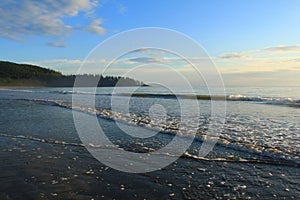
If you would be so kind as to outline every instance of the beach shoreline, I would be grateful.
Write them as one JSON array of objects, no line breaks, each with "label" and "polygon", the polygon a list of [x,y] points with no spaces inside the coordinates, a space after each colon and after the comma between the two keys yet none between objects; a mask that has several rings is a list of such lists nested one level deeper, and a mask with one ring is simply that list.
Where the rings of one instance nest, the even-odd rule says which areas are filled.
[{"label": "beach shoreline", "polygon": [[[1,174],[0,199],[38,199],[42,198],[53,199],[153,199],[161,198],[166,199],[206,199],[210,198],[221,199],[257,199],[284,198],[295,199],[300,195],[299,181],[300,177],[298,167],[289,166],[282,164],[273,164],[254,162],[243,162],[226,160],[216,160],[216,158],[224,158],[232,156],[243,158],[253,155],[231,149],[221,145],[216,145],[205,161],[183,156],[176,161],[163,169],[154,172],[135,174],[121,172],[106,166],[94,158],[83,146],[70,145],[66,143],[81,143],[73,123],[72,111],[68,109],[39,104],[34,102],[6,100],[3,104],[9,102],[14,106],[15,111],[10,109],[5,113],[18,122],[20,127],[14,133],[10,128],[9,124],[15,124],[9,118],[1,122],[7,124],[6,129],[0,129],[6,136],[0,136],[1,148],[0,156],[3,162],[0,168]],[[109,130],[113,130],[111,134],[119,134],[113,121],[98,118],[101,125]],[[195,141],[188,151],[194,153],[201,147],[201,142]],[[45,113],[49,114],[38,119],[39,126],[36,126],[38,113]],[[29,137],[39,138],[42,140],[30,140]],[[19,123],[26,119],[26,123]],[[49,120],[53,122],[49,127]],[[34,110],[28,109],[34,106]],[[47,142],[50,138],[53,142]],[[30,111],[30,115],[25,114]]]}]

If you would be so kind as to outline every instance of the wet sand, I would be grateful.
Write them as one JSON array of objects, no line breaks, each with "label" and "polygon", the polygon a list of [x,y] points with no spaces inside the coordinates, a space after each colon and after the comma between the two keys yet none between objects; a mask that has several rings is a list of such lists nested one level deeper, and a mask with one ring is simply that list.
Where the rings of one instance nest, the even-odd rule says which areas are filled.
[{"label": "wet sand", "polygon": [[[51,138],[55,141],[66,141],[74,143],[80,143],[73,124],[71,111],[67,109],[45,105],[38,105],[28,102],[21,102],[12,110],[5,110],[7,117],[1,117],[1,128],[5,124],[7,128],[1,130],[0,141],[1,147],[0,156],[1,160],[0,171],[0,199],[297,199],[300,195],[300,181],[299,166],[287,163],[272,162],[272,158],[259,158],[260,162],[241,162],[240,160],[228,159],[233,157],[252,158],[256,156],[223,146],[217,145],[209,155],[207,160],[201,160],[183,156],[174,163],[161,170],[149,173],[133,174],[117,171],[102,164],[92,156],[84,147],[56,142],[52,142],[33,140],[30,137],[46,139]],[[99,119],[104,126],[114,129],[114,121]],[[189,152],[193,153],[193,149],[197,149],[202,143],[194,142]],[[41,118],[40,113],[49,112]],[[22,135],[29,137],[16,137]],[[226,158],[219,160],[213,158]]]}]

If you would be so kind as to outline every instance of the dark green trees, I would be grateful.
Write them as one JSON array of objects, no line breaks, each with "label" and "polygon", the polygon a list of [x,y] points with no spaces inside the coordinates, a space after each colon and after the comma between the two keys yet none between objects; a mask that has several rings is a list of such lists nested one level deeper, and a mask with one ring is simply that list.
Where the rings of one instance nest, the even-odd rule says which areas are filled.
[{"label": "dark green trees", "polygon": [[4,61],[0,61],[0,86],[34,86],[57,87],[72,87],[76,78],[80,79],[80,87],[93,87],[97,86],[100,87],[123,86],[146,86],[143,82],[137,81],[133,79],[125,77],[121,77],[96,75],[89,74],[77,75],[62,75],[62,73],[49,69],[47,69],[37,66],[25,64],[18,64],[10,62]]}]

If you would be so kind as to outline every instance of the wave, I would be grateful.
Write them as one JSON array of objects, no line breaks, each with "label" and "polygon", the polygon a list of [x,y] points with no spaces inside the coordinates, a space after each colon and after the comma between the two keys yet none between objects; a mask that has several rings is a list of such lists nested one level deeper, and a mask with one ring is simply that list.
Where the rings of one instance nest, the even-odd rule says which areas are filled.
[{"label": "wave", "polygon": [[[173,157],[177,157],[179,155],[174,155],[169,153],[165,153],[157,152],[154,149],[146,147],[142,147],[142,149],[121,148],[117,145],[112,146],[110,145],[101,145],[89,144],[75,143],[57,140],[49,138],[42,138],[34,137],[26,135],[16,135],[6,134],[0,133],[0,137],[4,137],[14,139],[21,139],[50,144],[56,145],[69,146],[78,147],[82,147],[94,149],[107,149],[123,151],[134,151],[137,153],[151,153],[154,155],[161,155]],[[214,162],[224,162],[247,163],[256,163],[260,164],[279,165],[284,165],[288,166],[299,167],[300,163],[294,162],[290,160],[278,159],[279,160],[259,159],[256,158],[252,159],[245,159],[241,157],[231,155],[226,157],[208,158],[198,156],[190,153],[187,151],[180,156],[182,158],[191,159],[199,161]],[[198,168],[200,171],[205,169]]]},{"label": "wave", "polygon": [[287,98],[281,97],[267,97],[253,96],[235,95],[229,95],[227,98],[227,100],[232,101],[245,101],[261,103],[277,105],[283,105],[287,106],[296,107],[300,108],[300,99]]},{"label": "wave", "polygon": [[32,89],[32,90],[28,88],[25,89],[24,87],[24,89],[20,88],[0,88],[0,92],[1,90],[4,91],[14,92],[29,93],[49,93],[49,91],[45,90],[41,90],[40,88]]},{"label": "wave", "polygon": [[8,91],[21,92],[31,93],[35,92],[35,91],[27,89],[14,89],[4,88],[0,88],[0,90],[4,91]]},{"label": "wave", "polygon": [[247,101],[252,102],[269,104],[278,105],[282,105],[296,107],[300,107],[300,99],[285,98],[267,97],[253,96],[233,95],[224,95],[226,96],[220,95],[202,95],[182,94],[162,94],[142,93],[135,93],[131,94],[125,93],[120,93],[122,94],[117,94],[115,95],[126,96],[136,97],[153,98],[172,98],[177,99],[175,98],[187,99],[208,100],[214,100],[241,101]]},{"label": "wave", "polygon": [[80,91],[67,91],[63,90],[65,91],[55,91],[55,93],[64,94],[70,94],[87,95],[106,96],[117,96],[132,97],[151,98],[164,98],[177,99],[175,98],[190,99],[209,100],[225,100],[227,96],[217,95],[212,96],[210,95],[204,95],[184,94],[179,94],[153,93],[99,93]]},{"label": "wave", "polygon": [[62,91],[53,91],[50,93],[54,93],[66,95],[70,95],[74,94],[79,95],[89,95],[104,96],[112,96],[112,94],[110,93],[97,93],[93,92],[79,91],[68,90],[64,90]]},{"label": "wave", "polygon": [[[46,104],[50,106],[58,106],[63,108],[70,109],[89,114],[94,115],[101,118],[120,122],[125,124],[142,127],[162,133],[162,134],[177,135],[181,137],[190,137],[194,131],[189,128],[189,124],[180,124],[176,123],[176,119],[164,122],[150,118],[136,113],[132,113],[128,114],[118,112],[107,109],[101,109],[79,106],[74,107],[71,102],[65,102],[60,100],[30,99],[19,99],[21,100],[32,101],[41,104]],[[217,144],[225,147],[239,151],[275,159],[276,160],[285,160],[289,162],[293,162],[300,165],[299,157],[297,152],[293,152],[280,148],[268,146],[255,145],[246,141],[236,140],[236,138],[228,138],[221,135],[220,137],[210,139],[217,140]],[[203,142],[205,137],[211,138],[207,134],[207,137],[204,128],[197,130],[195,141]],[[201,120],[207,120],[205,119],[200,119],[200,123],[202,123]]]},{"label": "wave", "polygon": [[241,94],[233,95],[211,95],[189,94],[180,94],[158,93],[102,93],[104,92],[98,93],[83,91],[64,90],[58,91],[44,91],[38,90],[20,89],[16,89],[2,88],[1,90],[9,91],[13,91],[29,93],[37,93],[35,92],[42,93],[47,92],[60,94],[67,95],[71,95],[75,94],[80,95],[85,95],[108,96],[122,96],[126,97],[147,98],[151,98],[174,99],[188,99],[201,100],[232,101],[238,101],[258,103],[274,105],[292,107],[296,108],[300,108],[300,99],[291,98],[285,97],[271,97],[255,96],[239,95]]},{"label": "wave", "polygon": [[281,97],[265,97],[257,96],[235,95],[215,95],[183,94],[167,94],[161,93],[163,94],[151,93],[98,93],[79,91],[56,91],[57,93],[62,94],[72,94],[85,95],[108,96],[122,96],[126,97],[147,98],[152,98],[175,99],[190,99],[201,100],[232,101],[241,101],[246,102],[261,103],[275,105],[287,106],[291,107],[300,108],[300,99],[287,98]]}]

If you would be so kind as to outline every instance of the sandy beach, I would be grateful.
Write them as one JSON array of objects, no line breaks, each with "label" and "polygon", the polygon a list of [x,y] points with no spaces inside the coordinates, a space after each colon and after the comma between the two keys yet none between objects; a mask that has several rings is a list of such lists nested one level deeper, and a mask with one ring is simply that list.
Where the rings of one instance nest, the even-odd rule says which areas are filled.
[{"label": "sandy beach", "polygon": [[[9,101],[1,100],[1,104],[14,104],[14,109],[5,109],[6,119],[1,116],[1,125],[6,124],[6,129],[1,129],[0,141],[1,145],[0,157],[2,163],[0,167],[1,173],[0,199],[141,199],[285,199],[297,199],[300,193],[299,182],[299,166],[289,163],[284,163],[265,157],[254,156],[248,153],[218,145],[214,149],[208,156],[206,160],[196,159],[187,156],[183,156],[175,162],[162,170],[148,173],[134,174],[126,173],[115,170],[102,164],[97,160],[83,147],[64,143],[80,144],[80,140],[76,133],[72,119],[71,110],[53,106],[44,105],[26,101]],[[102,125],[111,129],[117,130],[113,121],[99,118]],[[197,152],[202,143],[194,142],[188,152]],[[39,113],[45,113],[47,110],[48,114],[41,117]],[[233,157],[244,158],[236,161]],[[13,117],[15,121],[9,120]],[[259,160],[255,162],[254,157]],[[2,106],[2,114],[4,110]]]}]

